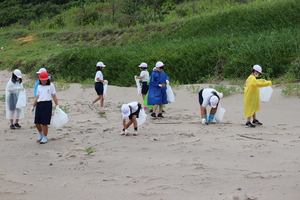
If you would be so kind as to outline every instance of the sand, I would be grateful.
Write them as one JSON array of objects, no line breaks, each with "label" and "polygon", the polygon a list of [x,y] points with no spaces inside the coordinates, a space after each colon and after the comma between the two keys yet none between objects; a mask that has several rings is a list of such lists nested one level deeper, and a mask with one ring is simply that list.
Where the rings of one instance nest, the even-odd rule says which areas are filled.
[{"label": "sand", "polygon": [[[83,88],[80,84],[72,83],[69,89],[56,92],[60,106],[68,109],[69,122],[61,128],[49,127],[49,142],[45,144],[36,143],[37,131],[33,124],[34,115],[30,111],[33,100],[33,88],[27,88],[27,105],[25,109],[25,119],[20,120],[21,130],[10,130],[9,121],[5,116],[5,102],[0,101],[1,115],[0,146],[1,150],[0,175],[0,199],[26,200],[41,199],[45,200],[62,199],[96,199],[153,200],[210,200],[300,200],[300,153],[299,97],[283,97],[279,86],[273,86],[274,91],[269,102],[261,104],[261,111],[257,112],[257,117],[264,124],[255,128],[245,128],[245,122],[242,92],[224,97],[221,102],[226,111],[222,123],[206,125],[201,124],[197,92],[187,90],[188,85],[174,87],[175,102],[166,106],[163,119],[151,120],[149,112],[146,122],[139,127],[139,136],[133,136],[133,127],[129,128],[131,136],[120,136],[122,126],[120,106],[131,101],[142,101],[142,97],[138,95],[135,87],[119,87],[109,85],[105,105],[108,110],[105,114],[99,114],[97,110],[90,110],[86,104],[97,97],[93,87]],[[0,71],[0,97],[5,93],[5,86],[12,72]],[[85,148],[92,147],[96,151],[88,155]],[[32,81],[24,75],[24,83]],[[207,84],[195,85],[204,88]]]}]

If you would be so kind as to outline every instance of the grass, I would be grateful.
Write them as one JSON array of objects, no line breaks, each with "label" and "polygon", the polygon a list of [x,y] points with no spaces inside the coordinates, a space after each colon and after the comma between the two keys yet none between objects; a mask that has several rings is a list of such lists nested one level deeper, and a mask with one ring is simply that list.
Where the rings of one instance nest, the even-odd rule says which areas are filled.
[{"label": "grass", "polygon": [[68,83],[55,82],[52,84],[54,84],[56,91],[61,91],[66,90],[70,88],[70,84]]},{"label": "grass", "polygon": [[6,101],[6,97],[4,93],[0,98],[0,101],[5,102]]},{"label": "grass", "polygon": [[285,85],[281,92],[282,95],[285,96],[298,96],[300,99],[300,84],[289,84]]},{"label": "grass", "polygon": [[86,147],[85,150],[87,153],[89,155],[95,152],[95,149],[92,147]]}]

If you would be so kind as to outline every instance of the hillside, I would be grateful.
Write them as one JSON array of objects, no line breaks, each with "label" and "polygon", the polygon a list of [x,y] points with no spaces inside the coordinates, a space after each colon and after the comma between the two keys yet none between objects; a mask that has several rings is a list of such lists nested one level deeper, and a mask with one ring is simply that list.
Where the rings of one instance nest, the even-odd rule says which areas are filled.
[{"label": "hillside", "polygon": [[[105,76],[113,85],[128,86],[133,84],[132,76],[139,73],[137,66],[142,62],[146,62],[150,66],[154,66],[156,61],[161,60],[166,64],[166,70],[173,82],[184,83],[201,83],[213,80],[244,78],[249,74],[253,65],[258,64],[263,66],[265,78],[277,78],[283,76],[290,82],[297,82],[300,78],[299,50],[300,38],[300,8],[297,0],[273,0],[271,1],[255,1],[247,4],[231,3],[224,1],[216,2],[212,5],[207,1],[180,2],[167,7],[168,12],[156,13],[156,17],[146,20],[143,14],[136,15],[146,9],[142,6],[139,12],[133,12],[132,15],[116,12],[113,16],[111,11],[112,5],[107,2],[86,4],[82,7],[73,7],[51,18],[44,18],[37,22],[31,22],[27,27],[18,24],[0,29],[0,41],[1,46],[0,57],[1,69],[7,68],[11,69],[20,68],[23,72],[31,74],[41,67],[46,67],[57,79],[69,82],[83,82],[92,79],[96,62],[103,61],[107,66]],[[97,17],[84,18],[93,14],[97,13]],[[115,21],[111,21],[114,15]]]}]

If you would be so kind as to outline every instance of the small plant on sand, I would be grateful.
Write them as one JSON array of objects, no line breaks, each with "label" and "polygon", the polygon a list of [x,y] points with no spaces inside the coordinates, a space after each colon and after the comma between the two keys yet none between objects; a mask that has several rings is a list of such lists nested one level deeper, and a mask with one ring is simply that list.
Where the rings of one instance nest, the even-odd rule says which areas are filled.
[{"label": "small plant on sand", "polygon": [[218,85],[212,86],[210,84],[209,88],[212,88],[216,90],[221,93],[223,93],[224,96],[227,96],[231,94],[236,93],[241,91],[241,87],[237,86],[233,86],[227,87],[226,85],[220,84],[222,85]]},{"label": "small plant on sand", "polygon": [[86,147],[85,150],[88,154],[89,155],[95,152],[95,149],[92,147]]},{"label": "small plant on sand", "polygon": [[190,91],[194,93],[198,93],[200,90],[200,85],[194,86],[196,85],[189,85],[191,86],[186,86],[186,88],[189,92]]},{"label": "small plant on sand", "polygon": [[300,84],[287,84],[282,90],[281,92],[283,96],[287,96],[294,95],[298,96],[300,99]]},{"label": "small plant on sand", "polygon": [[[69,111],[69,108],[65,106],[59,105],[59,108],[62,110],[66,113],[70,112]],[[56,106],[53,106],[52,109],[54,112],[56,108]]]},{"label": "small plant on sand", "polygon": [[60,91],[69,89],[70,88],[70,84],[68,83],[55,82],[52,84],[54,84],[56,91]]},{"label": "small plant on sand", "polygon": [[0,101],[5,102],[5,95],[4,94],[0,97]]},{"label": "small plant on sand", "polygon": [[108,117],[105,115],[107,114],[103,112],[99,112],[99,116],[103,118],[104,118]]}]

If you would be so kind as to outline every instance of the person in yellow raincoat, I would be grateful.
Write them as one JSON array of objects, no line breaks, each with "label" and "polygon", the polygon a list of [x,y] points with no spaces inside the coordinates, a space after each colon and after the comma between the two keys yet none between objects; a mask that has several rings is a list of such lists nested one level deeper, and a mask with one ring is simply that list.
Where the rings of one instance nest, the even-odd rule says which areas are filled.
[{"label": "person in yellow raincoat", "polygon": [[[258,65],[253,65],[253,70],[251,74],[247,79],[246,82],[246,86],[244,90],[244,103],[245,117],[247,118],[246,127],[250,127],[254,128],[256,124],[257,125],[262,125],[262,123],[257,120],[256,116],[256,112],[260,110],[260,93],[259,88],[262,87],[266,87],[272,85],[272,81],[267,81],[264,79],[256,79],[256,77],[262,73],[262,67]],[[253,120],[251,124],[251,116]]]}]

